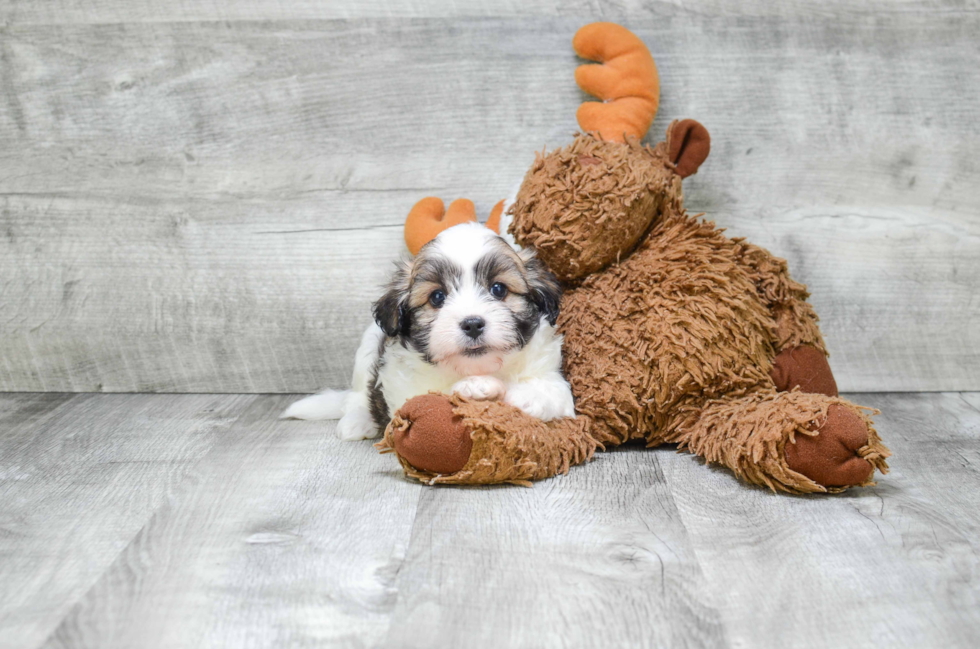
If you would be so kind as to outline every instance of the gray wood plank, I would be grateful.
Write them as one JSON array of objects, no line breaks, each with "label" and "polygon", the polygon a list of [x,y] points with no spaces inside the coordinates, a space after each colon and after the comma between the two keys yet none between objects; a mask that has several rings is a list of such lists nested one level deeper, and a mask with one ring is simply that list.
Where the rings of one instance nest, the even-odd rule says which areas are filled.
[{"label": "gray wood plank", "polygon": [[717,647],[729,645],[718,609],[660,469],[661,454],[630,448],[600,454],[593,463],[529,489],[497,488],[437,488],[423,492],[405,566],[397,576],[398,600],[385,646],[396,647]]},{"label": "gray wood plank", "polygon": [[[965,2],[953,3],[941,0],[828,0],[820,3],[809,0],[788,0],[776,3],[765,0],[745,0],[735,3],[724,0],[691,0],[681,3],[670,0],[621,0],[614,3],[591,0],[505,0],[489,3],[478,0],[455,0],[450,3],[439,0],[362,0],[358,2],[318,2],[314,0],[238,0],[232,3],[194,2],[187,0],[101,0],[96,3],[73,0],[6,0],[6,21],[10,24],[76,24],[263,20],[308,20],[315,19],[455,17],[548,16],[590,17],[594,19],[621,20],[633,17],[660,17],[686,13],[705,13],[735,16],[868,16],[892,13],[921,13],[970,14],[977,10],[975,3]],[[4,3],[0,3],[0,15],[3,15]]]},{"label": "gray wood plank", "polygon": [[368,442],[345,443],[335,439],[332,423],[276,420],[292,397],[259,397],[189,476],[177,494],[155,514],[51,636],[45,646],[144,647],[228,646],[247,647],[332,645],[363,646],[375,644],[387,630],[396,597],[395,578],[404,561],[422,485],[404,480],[397,462],[379,455]]},{"label": "gray wood plank", "polygon": [[[347,385],[359,336],[371,318],[371,307],[390,268],[387,258],[404,245],[398,226],[347,230],[336,225],[337,213],[324,212],[322,201],[293,201],[293,210],[308,219],[296,233],[297,221],[283,222],[283,206],[264,201],[240,208],[192,201],[171,205],[165,213],[135,202],[119,213],[109,201],[54,200],[42,219],[33,208],[11,222],[22,251],[40,239],[52,247],[75,250],[66,266],[24,267],[0,258],[0,268],[13,279],[0,290],[13,306],[6,343],[0,351],[0,386],[13,390],[29,384],[43,390],[156,392],[287,391],[295,384],[310,392],[318,385]],[[371,193],[358,193],[360,203],[378,206],[368,214],[384,214],[384,204]],[[353,200],[348,200],[350,220],[359,218]],[[366,260],[374,253],[382,262]]]},{"label": "gray wood plank", "polygon": [[894,454],[891,471],[876,487],[828,497],[781,497],[737,483],[727,472],[707,470],[691,457],[678,456],[663,469],[678,508],[733,644],[748,646],[830,647],[835,646],[976,646],[980,640],[980,555],[977,542],[980,520],[980,411],[957,394],[851,394],[855,401],[883,409],[875,422]]},{"label": "gray wood plank", "polygon": [[[496,19],[380,18],[317,20],[311,12],[361,12],[354,3],[243,3],[230,10],[212,3],[130,4],[105,1],[82,23],[91,5],[69,2],[8,4],[1,20],[3,68],[0,88],[0,291],[6,314],[0,321],[0,390],[305,392],[346,381],[359,332],[387,261],[401,254],[399,227],[410,204],[424,195],[470,196],[484,214],[521,177],[535,149],[568,140],[580,95],[572,81],[571,36],[584,19],[531,15]],[[656,138],[674,117],[696,116],[714,133],[713,157],[688,184],[688,206],[789,259],[794,275],[812,288],[841,388],[852,390],[967,390],[980,388],[980,219],[980,172],[974,162],[980,134],[973,112],[980,99],[980,80],[973,72],[980,18],[975,5],[951,2],[834,5],[752,2],[738,7],[709,1],[687,9],[655,4],[594,5],[593,13],[623,20],[649,44],[660,67],[664,91]],[[426,4],[364,5],[362,17],[389,8],[393,16],[427,15]]]},{"label": "gray wood plank", "polygon": [[189,467],[204,455],[253,397],[204,395],[91,395],[26,394],[0,396],[0,647],[36,647],[61,621],[74,603],[85,594],[187,473]]}]

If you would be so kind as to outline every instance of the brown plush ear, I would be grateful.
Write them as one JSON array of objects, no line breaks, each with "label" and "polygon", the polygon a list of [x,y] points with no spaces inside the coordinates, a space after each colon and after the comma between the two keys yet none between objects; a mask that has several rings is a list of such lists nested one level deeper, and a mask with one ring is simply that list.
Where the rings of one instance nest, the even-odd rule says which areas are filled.
[{"label": "brown plush ear", "polygon": [[667,131],[667,144],[669,158],[676,168],[677,173],[683,178],[695,174],[710,152],[710,136],[706,128],[695,120],[689,119],[672,122]]}]

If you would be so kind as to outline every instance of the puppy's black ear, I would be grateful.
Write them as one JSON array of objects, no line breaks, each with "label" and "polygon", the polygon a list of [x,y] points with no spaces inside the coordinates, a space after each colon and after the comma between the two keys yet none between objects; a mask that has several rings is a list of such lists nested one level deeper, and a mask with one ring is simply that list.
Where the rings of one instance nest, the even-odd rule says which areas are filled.
[{"label": "puppy's black ear", "polygon": [[407,305],[408,295],[408,268],[400,265],[389,282],[384,295],[373,304],[373,312],[375,320],[387,336],[395,336],[409,329],[409,314]]},{"label": "puppy's black ear", "polygon": [[545,316],[550,324],[554,327],[559,313],[562,288],[556,277],[546,266],[542,261],[533,256],[524,253],[526,273],[530,290],[529,296],[532,301]]}]

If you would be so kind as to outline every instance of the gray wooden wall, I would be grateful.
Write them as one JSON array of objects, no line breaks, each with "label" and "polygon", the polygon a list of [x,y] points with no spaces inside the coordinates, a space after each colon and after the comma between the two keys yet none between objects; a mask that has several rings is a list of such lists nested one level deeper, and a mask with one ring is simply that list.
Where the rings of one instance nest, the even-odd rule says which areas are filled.
[{"label": "gray wooden wall", "polygon": [[402,254],[401,225],[409,206],[425,195],[472,198],[484,215],[522,175],[537,148],[565,143],[575,130],[574,111],[583,97],[574,84],[571,38],[577,27],[599,18],[621,22],[646,40],[662,73],[662,105],[651,135],[658,140],[672,118],[697,117],[713,133],[713,153],[699,174],[686,182],[689,207],[789,259],[795,276],[812,288],[841,388],[849,391],[980,390],[980,5],[975,1],[678,2],[519,0],[500,2],[250,0],[224,3],[183,0],[0,0],[0,391],[141,391],[302,392],[347,382],[357,340],[390,260]]}]

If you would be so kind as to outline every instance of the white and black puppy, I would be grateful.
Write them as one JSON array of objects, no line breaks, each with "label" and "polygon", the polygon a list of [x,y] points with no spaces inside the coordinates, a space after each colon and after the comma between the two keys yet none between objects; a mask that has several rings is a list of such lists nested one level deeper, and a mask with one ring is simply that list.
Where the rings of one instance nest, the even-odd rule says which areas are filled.
[{"label": "white and black puppy", "polygon": [[574,416],[574,404],[569,385],[561,373],[561,337],[554,329],[562,289],[554,276],[529,250],[515,250],[502,238],[478,223],[468,223],[448,228],[421,249],[418,255],[398,268],[385,293],[374,305],[375,322],[365,331],[356,355],[351,391],[328,391],[294,402],[282,416],[303,419],[339,419],[338,436],[352,440],[379,436],[383,432],[394,412],[410,398],[434,390],[482,400],[501,399],[542,420]]}]

